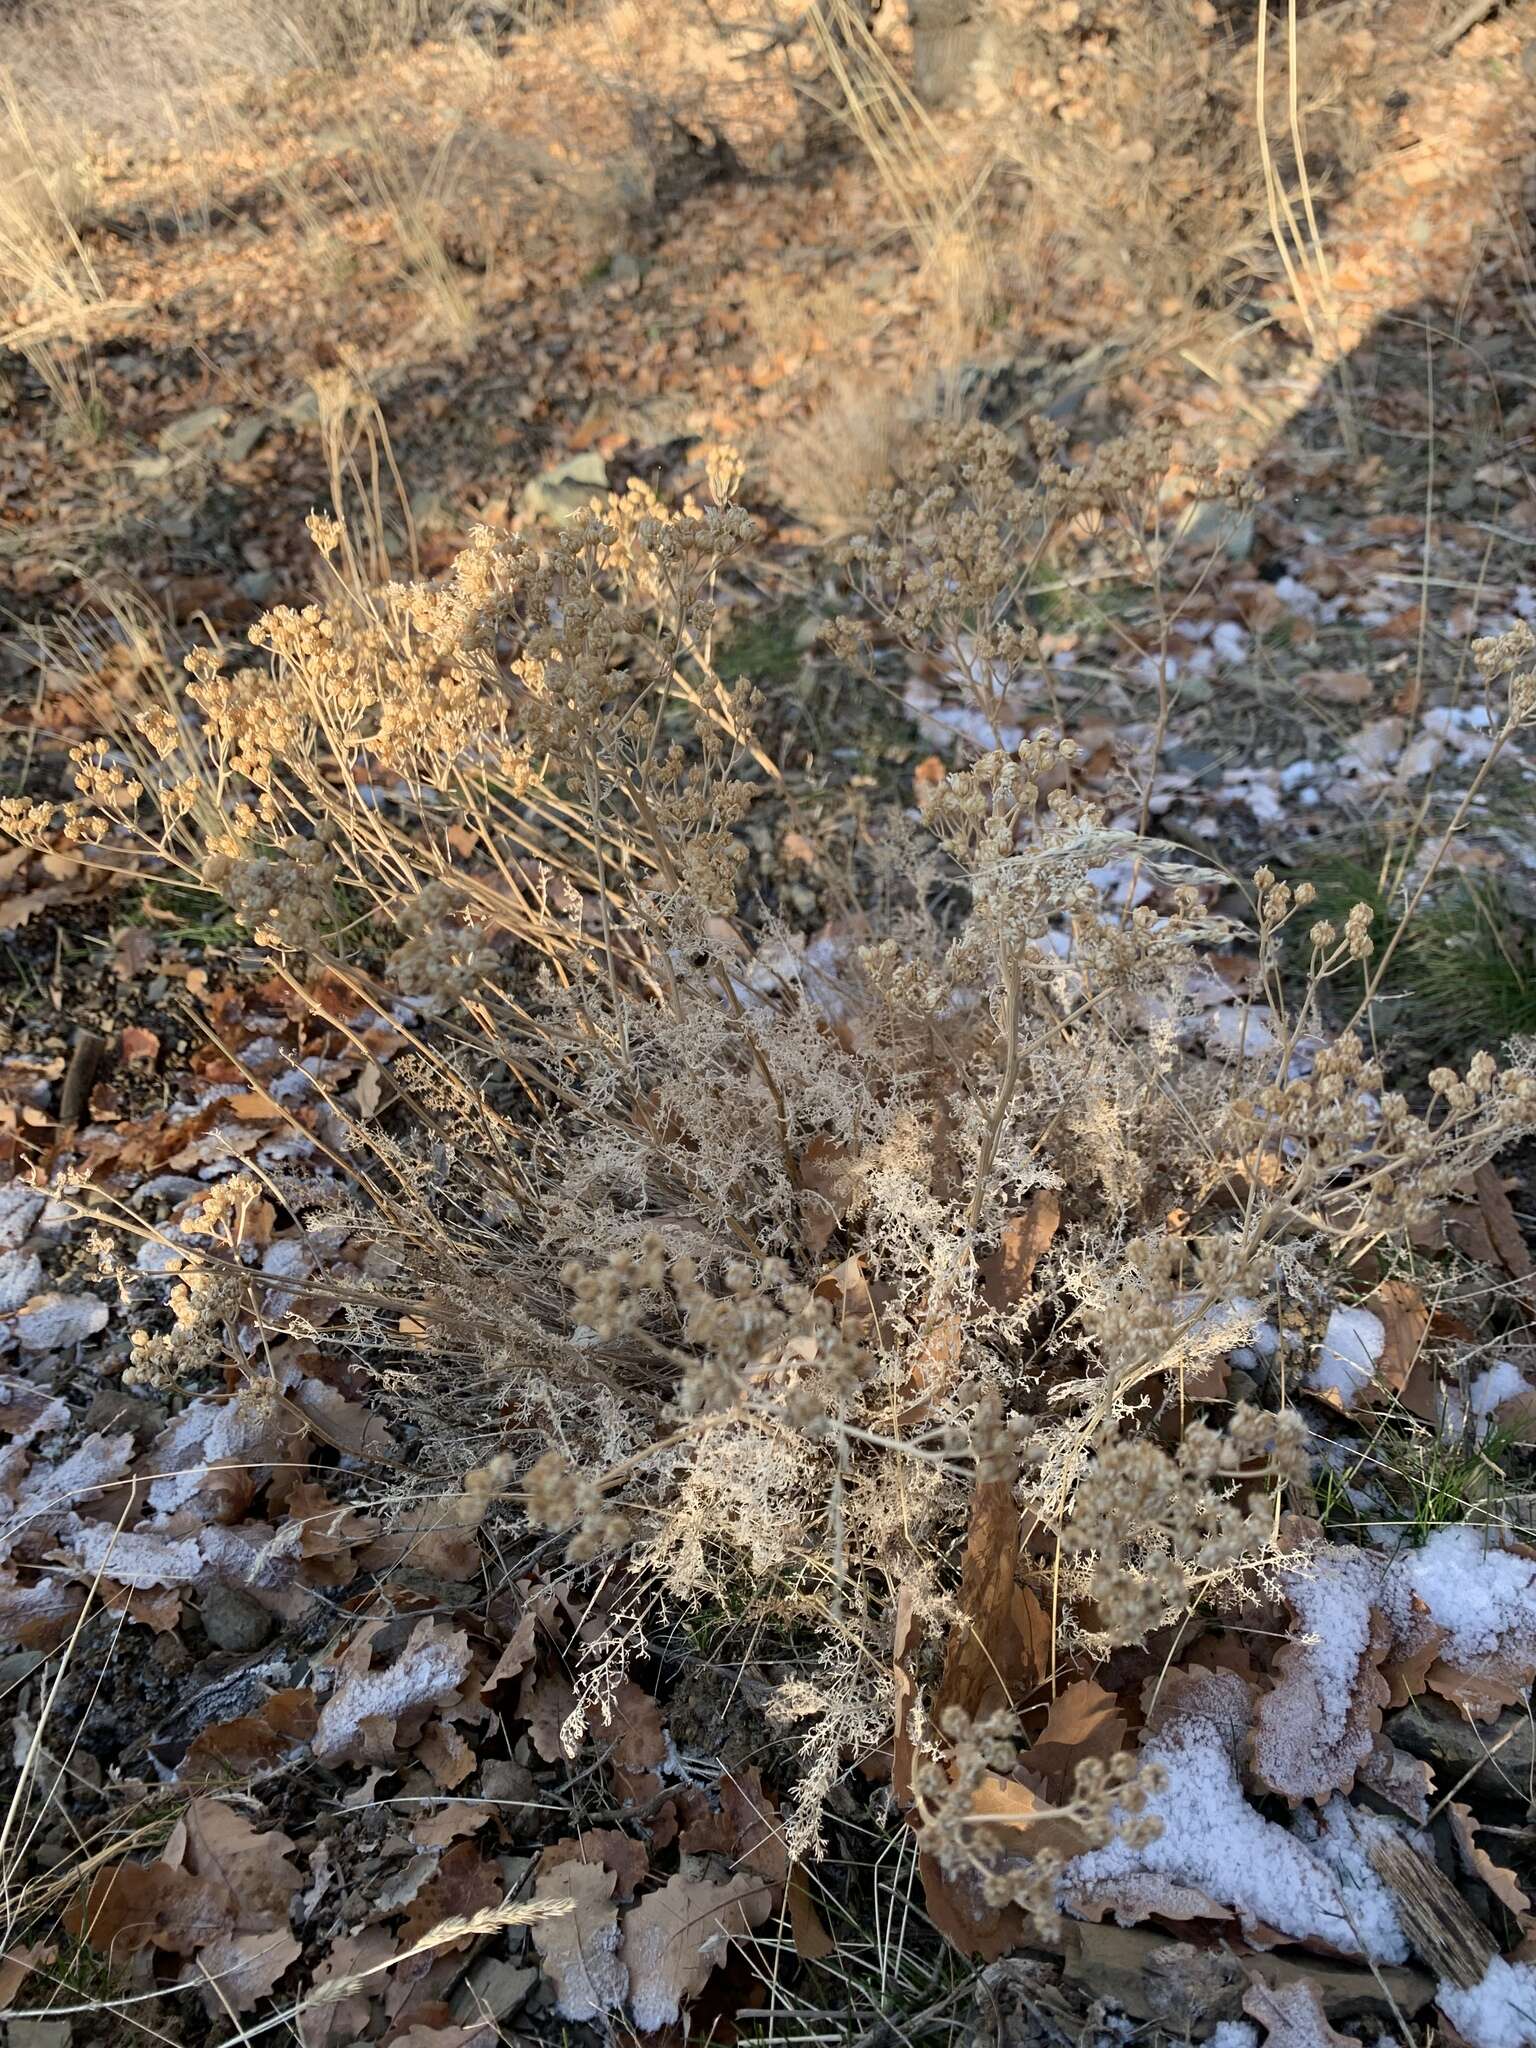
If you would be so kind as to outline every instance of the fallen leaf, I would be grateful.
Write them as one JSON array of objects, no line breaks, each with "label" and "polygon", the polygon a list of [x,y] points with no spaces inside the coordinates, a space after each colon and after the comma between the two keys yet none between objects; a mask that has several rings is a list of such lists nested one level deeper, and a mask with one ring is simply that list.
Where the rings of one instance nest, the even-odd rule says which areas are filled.
[{"label": "fallen leaf", "polygon": [[[223,1801],[204,1796],[192,1799],[182,1819],[181,1863],[212,1892],[223,1892],[235,1933],[262,1932],[274,1926],[287,1926],[289,1903],[302,1879],[291,1858],[296,1845],[279,1829],[260,1830]],[[174,1835],[163,1856],[168,1862],[173,1854]]]},{"label": "fallen leaf", "polygon": [[393,1762],[397,1743],[407,1746],[428,1715],[456,1697],[458,1686],[468,1670],[470,1655],[468,1635],[425,1618],[418,1624],[396,1661],[377,1671],[367,1669],[368,1647],[375,1631],[367,1631],[342,1659],[343,1675],[320,1713],[313,1745],[316,1758],[329,1766],[342,1761]]},{"label": "fallen leaf", "polygon": [[1371,677],[1365,672],[1358,670],[1314,670],[1302,672],[1294,678],[1294,686],[1305,695],[1316,701],[1335,704],[1356,705],[1368,702],[1372,693]]},{"label": "fallen leaf", "polygon": [[571,1862],[540,1875],[535,1886],[535,1899],[571,1899],[574,1911],[533,1925],[533,1941],[562,2018],[573,2021],[590,2021],[623,2005],[629,1986],[629,1973],[619,1953],[621,1939],[617,1908],[611,1903],[617,1882],[614,1873],[596,1864]]},{"label": "fallen leaf", "polygon": [[1106,1762],[1124,1750],[1129,1725],[1114,1696],[1092,1680],[1080,1680],[1067,1685],[1052,1702],[1044,1728],[1020,1759],[1022,1767],[1033,1777],[1040,1779],[1053,1802],[1063,1803],[1073,1795],[1077,1764],[1090,1759]]},{"label": "fallen leaf", "polygon": [[122,1063],[131,1070],[142,1073],[152,1073],[160,1052],[160,1040],[156,1033],[144,1027],[129,1025],[122,1030],[120,1042]]},{"label": "fallen leaf", "polygon": [[633,1899],[649,1870],[649,1854],[644,1844],[614,1829],[588,1829],[576,1836],[563,1838],[542,1851],[539,1868],[542,1874],[572,1862],[597,1865],[612,1873],[616,1880],[616,1896],[626,1902]]},{"label": "fallen leaf", "polygon": [[52,1650],[68,1637],[86,1604],[85,1592],[58,1579],[45,1578],[32,1585],[22,1585],[13,1577],[0,1577],[0,1649]]},{"label": "fallen leaf", "polygon": [[302,1953],[302,1945],[286,1927],[255,1933],[221,1935],[199,1949],[193,1962],[182,1973],[182,1983],[201,1985],[203,2006],[211,2018],[219,2019],[231,2009],[238,2013],[245,2013],[271,1994],[279,1978]]},{"label": "fallen leaf", "polygon": [[1498,1259],[1510,1276],[1520,1282],[1529,1300],[1536,1296],[1536,1268],[1498,1170],[1490,1163],[1476,1169],[1473,1183],[1479,1210]]},{"label": "fallen leaf", "polygon": [[[435,1876],[416,1895],[401,1929],[402,1945],[409,1948],[445,1920],[467,1917],[502,1902],[504,1887],[497,1865],[482,1856],[475,1842],[464,1839],[441,1856]],[[463,1941],[441,1944],[436,1953],[451,1953],[467,1944]]]},{"label": "fallen leaf", "polygon": [[232,1933],[232,1913],[227,1895],[199,1880],[195,1875],[161,1861],[147,1865],[123,1863],[98,1873],[86,1891],[62,1915],[65,1930],[117,1961],[150,1946],[189,1957],[205,1946]]},{"label": "fallen leaf", "polygon": [[915,1609],[915,1597],[909,1584],[899,1586],[894,1626],[893,1669],[895,1703],[891,1782],[892,1795],[903,1811],[912,1804],[912,1770],[915,1756],[910,1722],[917,1695],[913,1666],[922,1643],[923,1629]]},{"label": "fallen leaf", "polygon": [[1298,1804],[1305,1798],[1321,1804],[1335,1792],[1349,1792],[1358,1769],[1372,1753],[1392,1691],[1380,1668],[1392,1645],[1392,1626],[1375,1604],[1380,1574],[1362,1553],[1336,1550],[1324,1553],[1312,1570],[1286,1576],[1284,1590],[1293,1632],[1273,1659],[1273,1685],[1256,1702],[1251,1741],[1251,1764],[1262,1785]]},{"label": "fallen leaf", "polygon": [[[369,2037],[373,1993],[382,1993],[387,1982],[379,1967],[397,1956],[400,1944],[391,1929],[372,1925],[354,1936],[345,1936],[332,1943],[314,1974],[297,2023],[303,2048],[352,2048]],[[367,1979],[343,1994],[338,1987],[357,1978]]]},{"label": "fallen leaf", "polygon": [[1458,1858],[1469,1875],[1481,1882],[1498,1901],[1518,1920],[1529,1912],[1530,1900],[1509,1870],[1495,1863],[1477,1841],[1477,1823],[1468,1805],[1452,1801],[1447,1808],[1449,1823]]},{"label": "fallen leaf", "polygon": [[0,2016],[16,2002],[16,1995],[33,1971],[53,1962],[57,1954],[57,1948],[41,1940],[35,1943],[21,1943],[7,1949],[0,1956]]},{"label": "fallen leaf", "polygon": [[1320,1993],[1314,1985],[1304,1980],[1280,1986],[1256,1983],[1249,1986],[1243,1997],[1243,2010],[1269,2030],[1266,2048],[1363,2048],[1359,2037],[1338,2033],[1328,2021]]},{"label": "fallen leaf", "polygon": [[444,1848],[464,1836],[474,1834],[493,1817],[494,1807],[481,1801],[451,1800],[413,1822],[411,1841],[419,1848]]},{"label": "fallen leaf", "polygon": [[1052,1189],[1037,1189],[1025,1210],[1003,1224],[997,1249],[979,1264],[982,1292],[989,1306],[1000,1313],[1015,1307],[1027,1296],[1036,1265],[1049,1247],[1060,1225],[1061,1213],[1059,1198]]},{"label": "fallen leaf", "polygon": [[771,1909],[770,1888],[761,1880],[743,1873],[721,1880],[693,1879],[677,1874],[624,1915],[621,1960],[629,1978],[628,2008],[635,2025],[645,2033],[678,2021],[685,2001],[701,1992],[712,1970],[726,1960],[730,1939],[742,1936],[766,1919]]},{"label": "fallen leaf", "polygon": [[1014,1706],[1035,1689],[1048,1665],[1051,1636],[1049,1622],[1031,1593],[1015,1584],[1021,1521],[1007,1480],[978,1480],[972,1501],[958,1603],[961,1616],[951,1633],[934,1707],[934,1721],[941,1726],[948,1711],[957,1708],[972,1719],[994,1706]]},{"label": "fallen leaf", "polygon": [[319,1716],[314,1692],[307,1688],[286,1688],[270,1695],[254,1714],[204,1728],[192,1742],[176,1774],[184,1783],[212,1783],[236,1777],[249,1781],[278,1769],[313,1737]]},{"label": "fallen leaf", "polygon": [[787,1903],[791,1936],[796,1952],[803,1962],[816,1963],[837,1953],[837,1944],[824,1922],[811,1894],[810,1882],[803,1866],[797,1862],[791,1868],[787,1884]]},{"label": "fallen leaf", "polygon": [[1363,1304],[1382,1322],[1386,1342],[1375,1369],[1373,1385],[1397,1398],[1404,1407],[1424,1421],[1435,1421],[1437,1413],[1436,1390],[1424,1352],[1424,1344],[1431,1325],[1431,1314],[1419,1290],[1410,1282],[1393,1278],[1382,1282]]}]

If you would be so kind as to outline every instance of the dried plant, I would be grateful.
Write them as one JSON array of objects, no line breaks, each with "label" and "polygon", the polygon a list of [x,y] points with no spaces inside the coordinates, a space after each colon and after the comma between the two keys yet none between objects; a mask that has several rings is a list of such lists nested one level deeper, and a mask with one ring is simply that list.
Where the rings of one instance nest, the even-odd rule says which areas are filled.
[{"label": "dried plant", "polygon": [[[326,604],[270,614],[251,636],[262,659],[236,672],[195,656],[185,704],[145,715],[138,761],[105,743],[82,751],[65,829],[105,857],[151,856],[210,889],[279,957],[312,957],[417,1037],[393,1071],[399,1113],[350,1128],[352,1190],[272,1189],[321,1232],[343,1221],[369,1244],[360,1282],[319,1337],[360,1345],[440,1466],[525,1528],[559,1532],[575,1567],[622,1558],[677,1598],[798,1632],[805,1668],[776,1706],[805,1736],[791,1851],[808,1848],[844,1742],[877,1740],[893,1715],[892,1629],[898,1595],[940,1641],[964,1622],[955,1567],[980,1488],[1035,1532],[994,1561],[1036,1588],[1063,1652],[1132,1641],[1195,1610],[1234,1614],[1295,1557],[1283,1506],[1306,1471],[1305,1427],[1286,1401],[1343,1262],[1406,1237],[1437,1197],[1536,1121],[1536,1074],[1478,1055],[1464,1076],[1437,1072],[1421,1105],[1392,1094],[1360,1038],[1323,1029],[1318,992],[1377,948],[1365,917],[1311,928],[1306,988],[1287,1001],[1279,960],[1304,932],[1310,892],[1255,875],[1251,931],[1218,909],[1231,877],[1148,835],[1136,790],[1113,815],[1081,786],[1073,741],[1038,730],[1000,747],[1001,708],[1044,695],[1020,595],[1037,542],[1066,530],[1131,532],[1151,454],[1119,444],[1069,471],[1051,450],[1020,480],[999,437],[968,427],[931,450],[927,474],[886,501],[849,559],[865,610],[840,636],[854,646],[874,627],[952,656],[986,730],[973,758],[927,785],[920,820],[892,815],[871,839],[863,910],[815,939],[739,913],[744,815],[769,773],[751,690],[724,686],[713,664],[716,583],[753,543],[735,458],[717,450],[705,499],[672,513],[635,489],[537,546],[484,531],[443,584],[362,585],[336,520],[312,522],[333,585]],[[140,1345],[142,1368],[163,1377],[223,1335],[259,1376],[255,1297],[216,1234],[182,1274],[172,1328]],[[943,1725],[915,1782],[936,1833],[964,1861],[989,1834],[953,1804],[973,1736],[992,1771],[1002,1727]],[[1536,650],[1526,633],[1478,653],[1502,700],[1500,747],[1536,718]],[[1260,1406],[1224,1406],[1213,1370],[1239,1345],[1269,1359]],[[1240,943],[1254,952],[1254,995],[1213,997],[1210,960]],[[1095,1840],[1126,1793],[1114,1771],[1064,1812]],[[54,809],[12,802],[4,820],[22,837],[54,828]]]}]

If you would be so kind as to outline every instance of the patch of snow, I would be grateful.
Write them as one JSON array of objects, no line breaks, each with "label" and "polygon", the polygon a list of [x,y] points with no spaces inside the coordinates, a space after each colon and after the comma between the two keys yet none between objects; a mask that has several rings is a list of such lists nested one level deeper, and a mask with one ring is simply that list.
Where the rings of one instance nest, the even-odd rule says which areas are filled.
[{"label": "patch of snow", "polygon": [[1245,1797],[1233,1756],[1234,1718],[1247,1715],[1248,1689],[1232,1675],[1217,1673],[1201,1707],[1187,1706],[1141,1743],[1140,1758],[1165,1772],[1165,1788],[1148,1799],[1146,1811],[1162,1822],[1162,1834],[1144,1847],[1131,1848],[1121,1839],[1070,1861],[1062,1874],[1067,1906],[1106,1906],[1118,1915],[1122,1898],[1134,1906],[1138,1878],[1152,1874],[1233,1907],[1246,1933],[1262,1924],[1297,1938],[1317,1937],[1346,1954],[1399,1963],[1409,1953],[1388,1892],[1372,1870],[1364,1849],[1373,1828],[1395,1833],[1388,1823],[1354,1811],[1341,1799],[1330,1800],[1310,1842],[1265,1818]]},{"label": "patch of snow", "polygon": [[1318,1356],[1305,1384],[1315,1391],[1337,1393],[1348,1407],[1371,1378],[1386,1348],[1386,1327],[1371,1311],[1361,1308],[1335,1309],[1330,1315]]},{"label": "patch of snow", "polygon": [[1520,1656],[1536,1659],[1536,1560],[1499,1547],[1488,1531],[1464,1524],[1437,1528],[1420,1548],[1398,1552],[1386,1573],[1386,1596],[1393,1619],[1406,1631],[1411,1621],[1410,1595],[1422,1603],[1431,1620],[1448,1633],[1441,1655],[1459,1665],[1521,1645]]},{"label": "patch of snow", "polygon": [[1307,585],[1292,575],[1287,574],[1278,578],[1272,586],[1275,596],[1297,616],[1314,621],[1322,616],[1324,604],[1320,596]]},{"label": "patch of snow", "polygon": [[1208,1050],[1225,1058],[1253,1058],[1260,1057],[1277,1049],[1279,1041],[1273,1026],[1273,1013],[1265,1006],[1224,1005],[1207,1013],[1204,1028],[1204,1040]]},{"label": "patch of snow", "polygon": [[1536,1969],[1525,1963],[1511,1963],[1495,1956],[1478,1985],[1466,1990],[1442,1981],[1436,1995],[1438,2005],[1473,2048],[1531,2048],[1536,2041]]},{"label": "patch of snow", "polygon": [[1220,660],[1237,665],[1246,659],[1251,649],[1251,637],[1246,628],[1236,621],[1224,620],[1216,624],[1211,635],[1211,645]]},{"label": "patch of snow", "polygon": [[1529,1383],[1523,1374],[1510,1360],[1500,1360],[1484,1370],[1469,1386],[1469,1404],[1472,1415],[1480,1419],[1491,1417],[1496,1409],[1506,1401],[1529,1391]]},{"label": "patch of snow", "polygon": [[1208,2048],[1257,2048],[1258,2038],[1258,2029],[1253,2023],[1229,2019],[1218,2022],[1209,2037]]},{"label": "patch of snow", "polygon": [[1474,1433],[1482,1437],[1495,1427],[1496,1411],[1506,1401],[1528,1394],[1531,1390],[1530,1382],[1510,1360],[1499,1360],[1488,1367],[1469,1384],[1465,1406],[1457,1390],[1447,1390],[1444,1401],[1443,1426],[1448,1434],[1460,1435],[1470,1420],[1478,1426]]}]

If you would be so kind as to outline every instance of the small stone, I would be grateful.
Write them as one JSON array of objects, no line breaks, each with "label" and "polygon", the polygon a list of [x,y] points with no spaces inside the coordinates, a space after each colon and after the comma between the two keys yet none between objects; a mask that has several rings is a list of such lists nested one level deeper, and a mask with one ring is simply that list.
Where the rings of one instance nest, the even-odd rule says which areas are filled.
[{"label": "small stone", "polygon": [[209,1641],[219,1650],[242,1652],[258,1648],[268,1640],[273,1628],[273,1616],[254,1599],[236,1588],[215,1584],[204,1591],[199,1604],[200,1619]]},{"label": "small stone", "polygon": [[190,448],[220,432],[229,423],[230,415],[228,408],[216,405],[199,409],[172,422],[158,434],[156,444],[162,455]]},{"label": "small stone", "polygon": [[594,453],[584,453],[554,467],[528,482],[519,499],[518,518],[521,523],[542,521],[562,525],[587,509],[593,498],[604,496],[608,489],[607,469],[602,457]]}]

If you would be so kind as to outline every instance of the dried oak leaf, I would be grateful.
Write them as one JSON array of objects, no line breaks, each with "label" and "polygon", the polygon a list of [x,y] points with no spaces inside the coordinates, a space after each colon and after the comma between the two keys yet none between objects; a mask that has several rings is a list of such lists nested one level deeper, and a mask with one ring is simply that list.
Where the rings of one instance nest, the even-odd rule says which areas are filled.
[{"label": "dried oak leaf", "polygon": [[224,1802],[204,1796],[193,1798],[161,1854],[165,1863],[178,1863],[207,1886],[221,1889],[227,1898],[234,1932],[261,1932],[287,1923],[289,1904],[301,1881],[299,1869],[291,1860],[296,1844],[278,1829],[260,1830]]},{"label": "dried oak leaf", "polygon": [[495,1809],[489,1802],[469,1800],[450,1800],[413,1822],[410,1841],[417,1847],[426,1849],[447,1847],[461,1838],[475,1833],[494,1817]]},{"label": "dried oak leaf", "polygon": [[743,1936],[766,1919],[771,1909],[770,1887],[756,1876],[740,1873],[725,1879],[691,1878],[678,1874],[623,1915],[621,1958],[629,1978],[628,2008],[635,2026],[645,2033],[679,2021],[684,2002],[702,1991],[712,1970],[725,1960],[731,1938]]},{"label": "dried oak leaf", "polygon": [[[465,1840],[443,1853],[434,1876],[416,1895],[401,1930],[402,1947],[409,1948],[444,1920],[469,1916],[502,1902],[504,1889],[498,1866],[483,1857],[474,1842]],[[439,1952],[448,1954],[465,1943],[444,1944]]]},{"label": "dried oak leaf", "polygon": [[428,1770],[439,1790],[451,1791],[473,1774],[477,1761],[474,1751],[461,1733],[443,1721],[435,1721],[426,1729],[416,1747],[416,1755]]},{"label": "dried oak leaf", "polygon": [[937,1858],[926,1852],[919,1852],[918,1864],[927,1915],[938,1931],[959,1953],[991,1963],[1021,1947],[1030,1937],[1030,1923],[1015,1905],[993,1906],[984,1898],[979,1881],[964,1872],[951,1876],[944,1872]]},{"label": "dried oak leaf", "polygon": [[302,1952],[302,1945],[285,1926],[262,1932],[221,1935],[199,1949],[194,1960],[182,1973],[182,1983],[202,1985],[202,2003],[211,2018],[218,2019],[230,2010],[245,2013],[271,1994],[278,1980]]},{"label": "dried oak leaf", "polygon": [[21,1943],[7,1948],[0,1955],[0,2016],[16,2002],[18,1992],[34,1970],[45,1968],[56,1959],[57,1947],[41,1940],[32,1944]]},{"label": "dried oak leaf", "polygon": [[[334,1941],[315,1972],[299,2015],[298,2032],[303,2048],[352,2048],[369,2037],[373,1994],[382,1994],[387,1980],[380,1968],[398,1954],[400,1944],[392,1931],[382,1926],[369,1926],[356,1935],[346,1936]],[[339,1988],[361,1978],[354,1988],[344,1992]]]},{"label": "dried oak leaf", "polygon": [[541,1874],[572,1862],[596,1864],[613,1873],[616,1879],[616,1897],[625,1902],[631,1901],[648,1872],[650,1859],[645,1845],[615,1829],[588,1829],[579,1834],[556,1842],[542,1852],[539,1865]]},{"label": "dried oak leaf", "polygon": [[918,1696],[914,1669],[923,1638],[923,1625],[915,1610],[915,1597],[911,1588],[904,1584],[898,1590],[893,1636],[894,1725],[892,1751],[891,1793],[902,1811],[912,1805],[912,1773],[915,1757],[911,1720]]},{"label": "dried oak leaf", "polygon": [[786,1891],[789,1926],[796,1953],[804,1962],[813,1963],[825,1960],[837,1952],[837,1943],[825,1924],[812,1895],[810,1881],[803,1866],[797,1862],[789,1872]]},{"label": "dried oak leaf", "polygon": [[1061,1804],[1072,1796],[1078,1763],[1091,1759],[1106,1762],[1124,1749],[1129,1725],[1114,1696],[1092,1680],[1080,1680],[1066,1686],[1051,1704],[1044,1728],[1021,1758],[1023,1768],[1041,1781],[1051,1801]]},{"label": "dried oak leaf", "polygon": [[1357,1773],[1356,1786],[1364,1786],[1420,1827],[1427,1824],[1434,1785],[1433,1771],[1427,1762],[1398,1748],[1385,1735],[1377,1736],[1371,1755],[1361,1764]]},{"label": "dried oak leaf", "polygon": [[535,1886],[535,1899],[571,1899],[575,1904],[572,1912],[533,1924],[533,1941],[545,1974],[554,1989],[558,2014],[571,2021],[589,2021],[622,2005],[629,1988],[629,1973],[619,1954],[621,1938],[617,1908],[611,1903],[617,1882],[614,1873],[595,1864],[571,1862],[540,1875]]},{"label": "dried oak leaf", "polygon": [[86,1604],[84,1591],[53,1578],[44,1578],[31,1585],[22,1585],[14,1576],[0,1576],[0,1649],[53,1650],[68,1637]]},{"label": "dried oak leaf", "polygon": [[725,1857],[733,1866],[756,1871],[780,1894],[789,1874],[777,1807],[764,1789],[760,1772],[752,1767],[737,1774],[722,1772],[718,1810],[704,1809],[691,1817],[679,1836],[679,1848],[686,1854],[716,1853]]},{"label": "dried oak leaf", "polygon": [[652,1769],[666,1759],[669,1746],[657,1701],[633,1680],[625,1680],[615,1693],[609,1713],[599,1718],[598,1724],[605,1732],[610,1731],[614,1758],[625,1770],[638,1772]]},{"label": "dried oak leaf", "polygon": [[439,2025],[416,2022],[402,2032],[392,2032],[389,2036],[389,2048],[494,2048],[502,2037],[493,2022]]},{"label": "dried oak leaf", "polygon": [[232,1932],[232,1911],[227,1895],[185,1870],[160,1862],[147,1865],[124,1863],[98,1873],[82,1898],[77,1899],[61,1916],[65,1930],[117,1961],[149,1946],[187,1956]]},{"label": "dried oak leaf", "polygon": [[1303,1979],[1280,1985],[1252,1983],[1244,1994],[1243,2010],[1268,2030],[1267,2048],[1362,2048],[1360,2038],[1339,2033],[1329,2023],[1318,1987]]},{"label": "dried oak leaf", "polygon": [[217,1783],[236,1777],[251,1781],[276,1771],[313,1737],[319,1717],[314,1692],[307,1688],[284,1688],[270,1695],[254,1714],[204,1728],[192,1742],[176,1774],[186,1783]]},{"label": "dried oak leaf", "polygon": [[1025,1210],[1003,1223],[997,1249],[979,1264],[982,1294],[989,1307],[1000,1313],[1016,1307],[1027,1297],[1036,1266],[1049,1247],[1061,1223],[1060,1199],[1052,1189],[1039,1189],[1032,1196]]},{"label": "dried oak leaf", "polygon": [[566,1676],[557,1669],[537,1665],[523,1672],[518,1694],[516,1715],[527,1722],[530,1738],[538,1755],[546,1762],[568,1761],[561,1733],[577,1706],[575,1689]]},{"label": "dried oak leaf", "polygon": [[972,1502],[959,1594],[960,1619],[952,1632],[934,1706],[934,1720],[941,1726],[948,1710],[956,1707],[972,1719],[992,1707],[1013,1705],[1034,1691],[1048,1665],[1051,1637],[1050,1622],[1031,1593],[1014,1582],[1020,1544],[1020,1518],[1008,1480],[978,1480]]},{"label": "dried oak leaf", "polygon": [[395,1661],[376,1671],[369,1668],[371,1645],[378,1628],[365,1629],[340,1657],[338,1684],[320,1712],[313,1745],[316,1758],[327,1766],[346,1761],[392,1763],[398,1747],[409,1747],[430,1715],[455,1700],[470,1663],[468,1633],[428,1619],[421,1620]]},{"label": "dried oak leaf", "polygon": [[1390,1622],[1374,1604],[1380,1574],[1365,1556],[1342,1551],[1323,1555],[1309,1574],[1288,1574],[1284,1590],[1294,1633],[1274,1658],[1272,1687],[1256,1703],[1250,1747],[1251,1764],[1261,1783],[1297,1804],[1306,1799],[1322,1803],[1335,1791],[1347,1792],[1374,1747],[1392,1690],[1379,1669],[1393,1642]]},{"label": "dried oak leaf", "polygon": [[1468,1805],[1451,1801],[1447,1810],[1452,1836],[1460,1863],[1469,1875],[1480,1881],[1509,1912],[1519,1918],[1530,1912],[1530,1900],[1509,1870],[1495,1863],[1477,1841],[1477,1823]]}]

